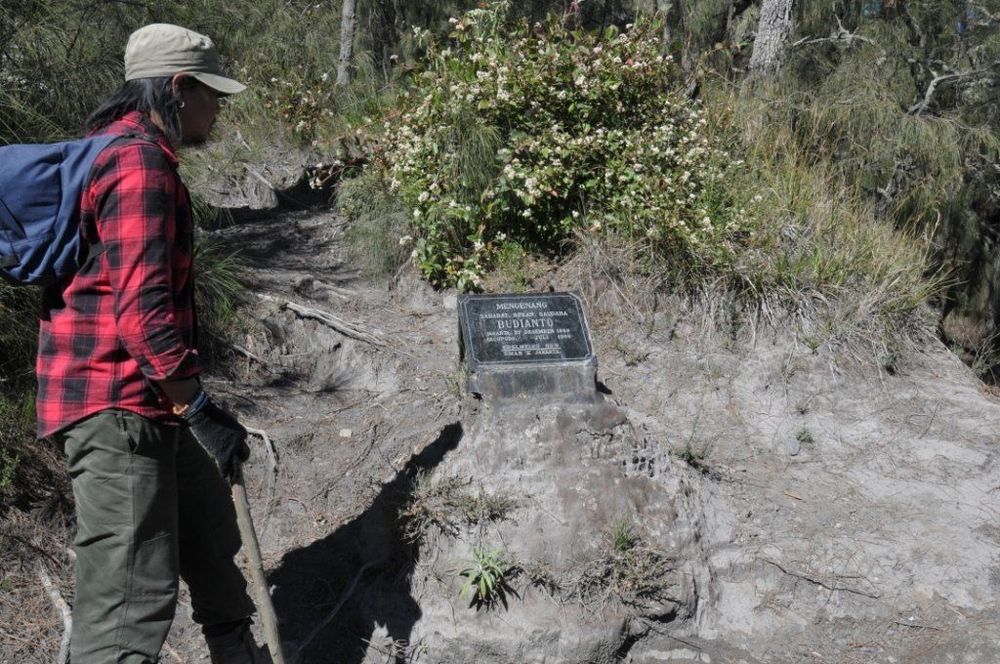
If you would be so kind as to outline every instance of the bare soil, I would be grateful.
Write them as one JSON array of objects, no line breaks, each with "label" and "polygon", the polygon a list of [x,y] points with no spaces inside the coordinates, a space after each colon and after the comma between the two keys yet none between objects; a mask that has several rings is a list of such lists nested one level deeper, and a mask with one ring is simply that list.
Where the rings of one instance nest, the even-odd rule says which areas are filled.
[{"label": "bare soil", "polygon": [[[565,270],[534,275],[534,288],[580,289],[588,305],[606,403],[622,413],[635,433],[630,458],[616,464],[624,478],[642,475],[648,491],[686,492],[677,505],[691,543],[679,568],[693,588],[690,606],[622,635],[606,660],[646,664],[674,662],[994,663],[1000,660],[997,595],[1000,591],[1000,482],[997,471],[1000,405],[956,358],[932,338],[920,341],[887,372],[879,358],[856,360],[806,342],[797,322],[726,329],[685,304],[662,302],[655,314],[640,314],[599,275]],[[414,539],[402,515],[424,476],[474,474],[473,452],[497,430],[486,425],[489,407],[466,394],[458,356],[455,294],[432,291],[406,267],[386,284],[367,279],[352,266],[343,241],[344,224],[330,211],[269,214],[216,231],[220,239],[241,251],[250,268],[252,330],[232,348],[227,366],[209,377],[209,389],[273,442],[278,464],[273,466],[258,436],[247,471],[251,502],[287,650],[307,663],[447,662],[457,645],[530,639],[539,608],[569,616],[556,592],[530,606],[514,596],[505,609],[478,613],[457,597],[458,579],[442,578],[458,561],[432,560],[432,551],[448,551],[446,538]],[[38,581],[37,566],[43,563],[66,598],[72,599],[72,574],[65,551],[72,529],[66,480],[55,470],[38,479],[50,485],[3,515],[0,585],[0,663],[51,662],[59,647],[61,620]],[[166,662],[203,662],[206,653],[185,592],[162,658]],[[476,647],[481,662],[590,662],[492,650]],[[636,521],[645,541],[665,545],[677,536],[660,523]],[[48,466],[57,470],[60,460],[52,451]]]}]

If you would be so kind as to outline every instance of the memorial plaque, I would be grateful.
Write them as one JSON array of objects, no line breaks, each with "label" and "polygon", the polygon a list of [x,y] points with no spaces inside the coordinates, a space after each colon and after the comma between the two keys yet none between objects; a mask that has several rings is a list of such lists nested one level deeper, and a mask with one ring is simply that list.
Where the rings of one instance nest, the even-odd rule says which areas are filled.
[{"label": "memorial plaque", "polygon": [[517,295],[479,295],[463,296],[459,302],[467,362],[472,372],[483,366],[492,366],[562,362],[587,362],[593,357],[587,324],[580,298],[572,293],[544,293]]},{"label": "memorial plaque", "polygon": [[474,392],[489,393],[499,396],[519,396],[542,393],[588,392],[594,389],[596,366],[586,318],[580,297],[574,293],[556,293],[479,295],[461,296],[458,301],[463,355],[470,372],[469,389]]}]

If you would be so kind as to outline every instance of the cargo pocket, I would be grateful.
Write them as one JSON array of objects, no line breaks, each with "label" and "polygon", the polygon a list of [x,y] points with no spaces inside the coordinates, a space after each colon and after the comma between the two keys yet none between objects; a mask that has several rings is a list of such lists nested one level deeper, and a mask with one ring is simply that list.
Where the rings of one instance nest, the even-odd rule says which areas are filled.
[{"label": "cargo pocket", "polygon": [[164,533],[153,538],[137,544],[134,558],[130,597],[140,601],[170,599],[175,596],[178,588],[178,551],[175,536],[171,533]]},{"label": "cargo pocket", "polygon": [[152,662],[167,635],[175,613],[178,593],[176,541],[174,535],[166,533],[135,544],[129,579],[129,585],[124,607],[115,640],[123,652],[147,654]]}]

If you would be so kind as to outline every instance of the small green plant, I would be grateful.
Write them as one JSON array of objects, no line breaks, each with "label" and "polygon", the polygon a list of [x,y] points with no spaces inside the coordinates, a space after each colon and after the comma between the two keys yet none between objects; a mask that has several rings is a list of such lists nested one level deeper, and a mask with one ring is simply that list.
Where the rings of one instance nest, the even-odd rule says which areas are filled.
[{"label": "small green plant", "polygon": [[803,428],[796,433],[795,437],[796,441],[803,445],[812,445],[815,441],[813,436],[811,432],[807,429]]},{"label": "small green plant", "polygon": [[703,463],[704,455],[695,451],[690,442],[686,442],[684,446],[677,454],[678,458],[696,470],[702,471],[704,467]]},{"label": "small green plant", "polygon": [[631,520],[624,518],[618,521],[613,525],[608,534],[608,538],[614,552],[619,554],[623,554],[636,546],[639,541],[639,536],[635,533]]},{"label": "small green plant", "polygon": [[474,546],[472,551],[473,557],[458,574],[465,579],[460,591],[460,597],[471,597],[471,606],[491,608],[499,604],[507,608],[507,595],[512,592],[509,583],[509,578],[515,568],[513,564],[503,558],[498,550],[485,550]]}]

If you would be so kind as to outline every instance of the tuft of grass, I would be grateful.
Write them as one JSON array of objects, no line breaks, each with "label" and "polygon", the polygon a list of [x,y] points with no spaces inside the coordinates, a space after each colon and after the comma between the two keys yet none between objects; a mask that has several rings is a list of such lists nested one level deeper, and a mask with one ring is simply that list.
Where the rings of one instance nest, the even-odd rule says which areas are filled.
[{"label": "tuft of grass", "polygon": [[13,393],[19,390],[30,388],[33,382],[34,359],[36,354],[38,329],[39,289],[12,286],[0,280],[0,348],[4,349],[0,362],[0,388],[8,389]]},{"label": "tuft of grass", "polygon": [[582,569],[573,577],[573,583],[562,588],[568,597],[603,605],[610,596],[629,606],[642,606],[652,603],[657,604],[671,599],[672,574],[676,568],[676,561],[665,552],[646,544],[628,528],[623,528],[619,521],[608,534],[619,534],[621,538],[609,537],[607,550],[583,565]]},{"label": "tuft of grass", "polygon": [[33,384],[14,391],[0,382],[0,497],[0,517],[11,502],[17,502],[20,493],[35,491],[36,487],[30,486],[31,480],[25,478],[23,470],[26,460],[30,461],[34,451],[36,427],[34,389]]},{"label": "tuft of grass", "polygon": [[13,485],[14,476],[21,461],[22,453],[10,451],[5,448],[0,448],[0,494]]},{"label": "tuft of grass", "polygon": [[454,537],[464,528],[476,527],[509,519],[511,514],[521,505],[521,499],[504,492],[488,493],[482,490],[474,492],[469,490],[470,481],[454,477],[434,483],[430,474],[424,473],[416,478],[410,499],[400,510],[400,518],[404,526],[404,536],[411,541],[419,540],[431,526],[435,527],[446,535]]},{"label": "tuft of grass", "polygon": [[227,247],[217,240],[208,235],[202,234],[195,246],[195,264],[197,268],[196,295],[199,314],[199,323],[215,334],[225,335],[226,331],[233,326],[240,301],[245,290],[244,273],[245,268],[239,256],[239,251]]},{"label": "tuft of grass", "polygon": [[352,222],[347,234],[354,259],[361,264],[368,275],[377,278],[384,278],[392,275],[407,261],[413,248],[411,243],[406,240],[404,234],[407,227],[407,211],[399,199],[389,193],[389,186],[377,168],[366,172],[357,177],[345,180],[341,185],[338,198],[339,210]]},{"label": "tuft of grass", "polygon": [[692,468],[701,472],[708,472],[704,462],[704,454],[695,451],[690,442],[687,442],[677,453],[677,457]]},{"label": "tuft of grass", "polygon": [[639,538],[635,531],[631,520],[627,518],[622,518],[612,525],[607,534],[607,538],[615,554],[622,554],[634,548],[639,542]]}]

